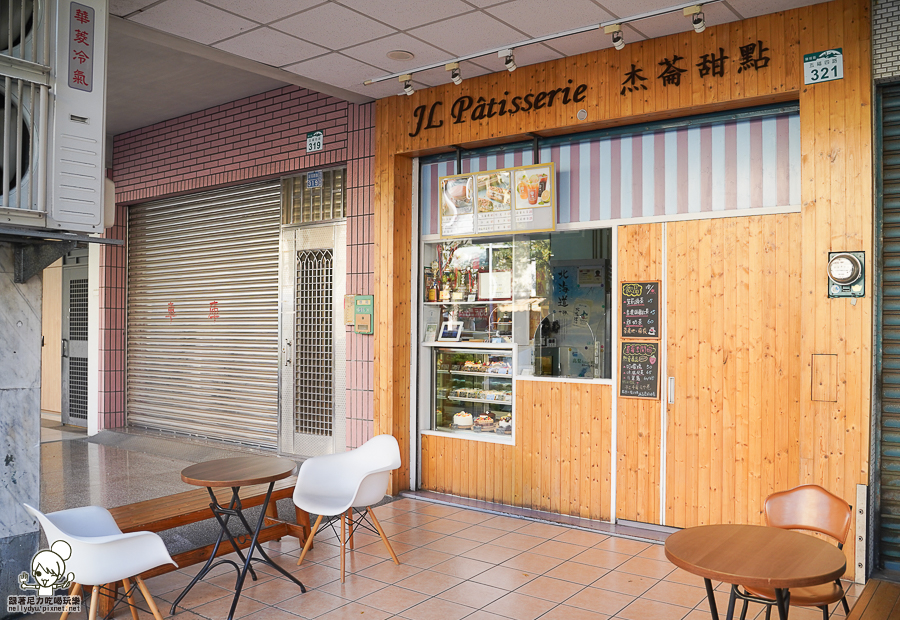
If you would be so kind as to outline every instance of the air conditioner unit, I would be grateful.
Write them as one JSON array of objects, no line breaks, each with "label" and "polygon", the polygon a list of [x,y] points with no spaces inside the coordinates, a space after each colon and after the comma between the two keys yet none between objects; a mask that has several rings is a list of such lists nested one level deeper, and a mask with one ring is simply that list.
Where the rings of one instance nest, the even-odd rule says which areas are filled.
[{"label": "air conditioner unit", "polygon": [[0,14],[0,196],[0,225],[78,232],[103,232],[103,194],[105,175],[105,93],[108,10],[106,0],[4,0]]}]

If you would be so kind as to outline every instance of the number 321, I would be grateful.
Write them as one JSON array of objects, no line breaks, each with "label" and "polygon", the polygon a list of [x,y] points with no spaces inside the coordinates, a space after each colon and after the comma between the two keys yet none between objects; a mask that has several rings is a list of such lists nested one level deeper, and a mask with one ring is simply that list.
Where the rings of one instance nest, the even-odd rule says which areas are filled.
[{"label": "number 321", "polygon": [[818,81],[828,79],[829,77],[829,70],[833,73],[830,77],[834,78],[838,78],[838,66],[834,66],[830,68],[827,67],[822,69],[815,68],[811,70],[811,77],[812,81]]}]

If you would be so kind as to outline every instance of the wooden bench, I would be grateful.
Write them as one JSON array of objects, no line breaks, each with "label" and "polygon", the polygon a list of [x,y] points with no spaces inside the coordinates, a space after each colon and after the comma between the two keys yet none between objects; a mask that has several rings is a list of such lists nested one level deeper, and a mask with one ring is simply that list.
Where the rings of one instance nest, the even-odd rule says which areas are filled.
[{"label": "wooden bench", "polygon": [[870,579],[847,617],[847,620],[887,620],[900,618],[900,584],[882,581],[875,579]]},{"label": "wooden bench", "polygon": [[[200,488],[168,496],[112,508],[110,512],[123,532],[147,531],[158,532],[214,518],[210,508],[211,499],[206,488]],[[265,527],[260,533],[258,541],[263,542],[279,539],[286,535],[296,536],[302,545],[311,531],[308,512],[296,508],[297,525],[278,520],[276,500],[292,497],[296,476],[275,482],[266,514]],[[181,569],[210,559],[215,544],[210,545],[171,556]],[[239,492],[242,508],[258,506],[264,502],[268,484],[241,487]],[[219,505],[227,506],[231,502],[232,492],[230,488],[214,489]],[[176,570],[174,566],[167,564],[142,573],[141,577],[145,579]],[[111,612],[113,599],[105,596],[100,601],[99,615],[104,616]],[[226,538],[218,549],[216,556],[226,555],[234,551]],[[235,540],[242,549],[249,547],[251,535],[235,536]],[[117,584],[107,584],[110,590],[117,588]]]}]

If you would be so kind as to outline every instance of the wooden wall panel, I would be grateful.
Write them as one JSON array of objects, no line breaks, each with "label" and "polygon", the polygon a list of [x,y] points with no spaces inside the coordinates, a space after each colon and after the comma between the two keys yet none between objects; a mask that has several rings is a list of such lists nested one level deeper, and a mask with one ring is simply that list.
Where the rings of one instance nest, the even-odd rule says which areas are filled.
[{"label": "wooden wall panel", "polygon": [[[616,518],[660,524],[660,486],[661,406],[659,400],[623,398],[617,397],[617,464],[616,469],[617,487]],[[632,281],[664,280],[663,265],[663,224],[645,224],[618,227],[618,283],[611,292],[620,317],[621,282]],[[614,368],[618,368],[620,348],[614,360]],[[613,329],[619,330],[620,326],[614,320]],[[661,372],[660,381],[665,380]]]},{"label": "wooden wall panel", "polygon": [[798,392],[801,369],[799,350],[791,348],[792,338],[802,330],[799,270],[789,268],[801,245],[801,215],[791,214],[667,223],[666,227],[668,376],[675,377],[675,403],[667,406],[666,496],[665,522],[676,527],[713,523],[763,523],[763,501],[768,494],[799,484],[800,409]]},{"label": "wooden wall panel", "polygon": [[583,383],[558,383],[516,380],[516,445],[493,444],[466,440],[447,436],[426,435],[422,437],[422,488],[476,499],[556,513],[603,520],[611,520],[611,449],[612,445],[611,404],[612,386]]}]

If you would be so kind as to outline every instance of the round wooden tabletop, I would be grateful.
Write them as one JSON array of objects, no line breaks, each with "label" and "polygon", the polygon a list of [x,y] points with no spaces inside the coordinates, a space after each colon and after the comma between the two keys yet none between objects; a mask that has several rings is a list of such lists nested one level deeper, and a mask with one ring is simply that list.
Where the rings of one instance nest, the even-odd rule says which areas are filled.
[{"label": "round wooden tabletop", "polygon": [[693,527],[676,532],[668,537],[665,544],[665,554],[672,563],[689,572],[712,580],[752,587],[777,588],[791,588],[817,585],[833,581],[844,574],[846,562],[843,552],[834,545],[808,534],[768,526],[723,524]]},{"label": "round wooden tabletop", "polygon": [[212,460],[190,466],[181,471],[181,477],[184,482],[197,486],[214,487],[236,487],[273,482],[290,476],[296,468],[296,463],[286,458],[263,456],[247,456]]}]

